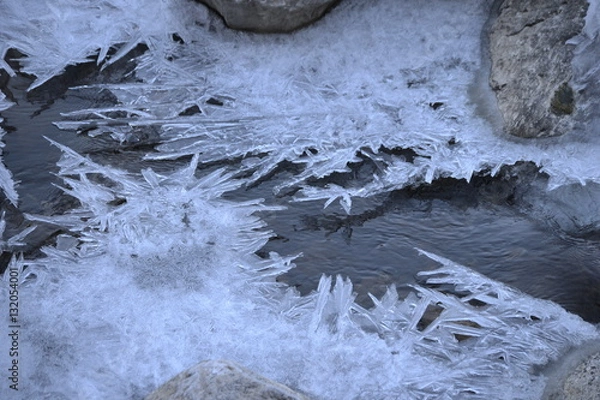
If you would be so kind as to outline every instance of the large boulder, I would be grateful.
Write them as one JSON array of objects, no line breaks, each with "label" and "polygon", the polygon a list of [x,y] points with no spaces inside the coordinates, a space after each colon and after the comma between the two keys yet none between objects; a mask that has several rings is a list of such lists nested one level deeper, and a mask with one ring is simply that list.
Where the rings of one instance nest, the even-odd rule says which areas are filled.
[{"label": "large boulder", "polygon": [[339,0],[199,0],[218,12],[224,19],[229,28],[261,32],[289,32],[309,24],[319,18]]},{"label": "large boulder", "polygon": [[200,363],[177,375],[149,395],[145,400],[309,400],[303,395],[298,393],[283,385],[263,377],[249,370],[228,361],[218,360],[208,360]]},{"label": "large boulder", "polygon": [[577,94],[571,86],[572,73],[571,66],[573,55],[571,46],[565,42],[582,31],[588,4],[586,0],[506,0],[500,6],[499,13],[490,31],[490,51],[492,62],[490,82],[498,101],[498,106],[503,117],[506,131],[513,135],[521,137],[546,137],[560,135],[570,131],[573,126],[573,115],[576,108]]}]

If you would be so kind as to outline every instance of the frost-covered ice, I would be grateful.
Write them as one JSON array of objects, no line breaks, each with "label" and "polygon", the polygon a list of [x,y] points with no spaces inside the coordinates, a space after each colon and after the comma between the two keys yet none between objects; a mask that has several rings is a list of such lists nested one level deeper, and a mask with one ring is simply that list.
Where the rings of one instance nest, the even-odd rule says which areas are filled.
[{"label": "frost-covered ice", "polygon": [[[15,183],[9,170],[7,169],[2,160],[2,150],[4,147],[4,143],[2,139],[6,132],[0,127],[0,187],[5,195],[9,200],[12,204],[16,206],[18,201],[18,194],[15,189]],[[0,90],[0,112],[5,110],[12,106],[12,103],[6,99],[6,96]],[[0,122],[4,121],[0,116]],[[0,62],[0,67],[2,66]],[[2,54],[0,51],[0,55]]]},{"label": "frost-covered ice", "polygon": [[[290,35],[259,35],[230,31],[200,5],[182,0],[170,2],[128,2],[91,0],[75,6],[66,0],[51,5],[25,2],[3,4],[3,15],[16,15],[2,33],[5,44],[27,54],[22,71],[39,76],[33,87],[62,71],[65,65],[81,62],[92,56],[105,65],[119,58],[140,42],[149,45],[150,50],[140,58],[136,76],[142,83],[107,86],[121,103],[109,109],[85,110],[68,115],[72,120],[57,123],[64,129],[88,128],[93,123],[119,140],[132,140],[143,126],[159,127],[162,142],[148,159],[174,158],[200,152],[201,163],[239,156],[254,156],[243,165],[252,171],[255,180],[267,174],[283,160],[305,165],[305,171],[285,185],[304,185],[298,199],[339,199],[347,210],[353,196],[366,196],[443,176],[468,179],[477,171],[495,172],[502,166],[524,160],[534,162],[551,177],[549,189],[570,183],[600,182],[599,135],[588,134],[598,114],[593,103],[584,111],[589,124],[570,137],[540,141],[520,141],[499,136],[478,111],[490,108],[479,104],[490,96],[485,77],[481,88],[472,83],[481,71],[480,36],[489,5],[481,2],[437,2],[425,7],[410,1],[383,0],[372,2],[345,1],[323,20],[313,26]],[[366,186],[341,188],[334,186],[319,188],[305,186],[306,179],[348,170],[347,163],[356,160],[357,154],[377,160],[381,169]],[[593,2],[581,47],[597,36],[597,6]],[[381,156],[380,147],[412,149],[418,154],[414,160]],[[195,105],[202,113],[190,118],[179,114]],[[593,59],[581,74],[593,74],[599,64]],[[124,43],[113,57],[107,58],[109,46]],[[32,35],[43,22],[45,36],[32,40]],[[170,37],[175,31],[186,44],[181,45]],[[115,110],[123,111],[115,122]],[[164,16],[157,24],[153,15]]]},{"label": "frost-covered ice", "polygon": [[[188,167],[165,176],[148,169],[136,175],[104,167],[63,147],[60,174],[65,181],[65,189],[80,200],[82,207],[55,219],[58,224],[70,227],[71,235],[61,235],[56,246],[44,248],[48,258],[31,261],[14,260],[8,268],[20,270],[21,377],[24,398],[140,398],[174,374],[206,358],[229,358],[318,398],[404,399],[417,398],[538,399],[546,381],[532,371],[582,341],[599,338],[595,328],[551,302],[534,299],[433,254],[423,253],[442,266],[425,274],[429,283],[456,287],[448,293],[421,286],[405,299],[399,299],[393,286],[369,311],[354,303],[352,284],[338,276],[332,288],[332,278],[323,276],[317,292],[303,298],[274,279],[293,266],[292,259],[273,254],[265,261],[253,254],[264,245],[270,235],[254,212],[268,208],[257,201],[240,204],[224,201],[219,196],[243,183],[217,171],[205,177],[195,178],[197,156]],[[2,286],[4,303],[8,297],[6,284]],[[54,218],[29,216],[34,220],[50,220]],[[11,393],[4,384],[2,393]],[[5,334],[1,343],[6,348]]]},{"label": "frost-covered ice", "polygon": [[[204,7],[192,1],[55,0],[1,2],[0,55],[12,47],[24,53],[21,71],[36,75],[35,88],[70,65],[92,59],[105,66],[116,61],[141,42],[150,49],[138,59],[134,78],[127,84],[95,86],[110,90],[120,102],[109,109],[77,110],[56,123],[62,129],[86,129],[91,135],[108,134],[120,142],[134,141],[147,127],[159,132],[160,142],[146,157],[157,161],[192,155],[189,167],[168,173],[146,169],[136,174],[100,165],[55,142],[64,153],[59,165],[65,191],[80,200],[82,207],[60,216],[28,216],[33,220],[51,222],[65,229],[55,246],[45,247],[46,259],[13,260],[10,267],[20,272],[21,372],[24,398],[140,398],[180,370],[206,358],[228,358],[319,398],[403,399],[408,398],[534,399],[541,395],[545,379],[535,369],[587,339],[598,339],[598,330],[552,303],[534,299],[430,253],[423,257],[424,271],[435,261],[443,266],[425,274],[431,284],[447,288],[415,287],[413,294],[400,300],[392,287],[369,311],[355,304],[350,281],[323,277],[316,293],[303,297],[274,279],[293,266],[294,255],[271,254],[267,261],[254,255],[271,236],[256,212],[276,209],[260,201],[237,203],[223,200],[221,195],[266,176],[283,160],[305,166],[286,186],[302,186],[298,200],[323,199],[327,205],[338,198],[348,212],[354,196],[367,196],[444,176],[469,179],[477,171],[497,172],[502,165],[531,160],[550,176],[550,187],[600,181],[600,136],[588,134],[586,125],[567,137],[535,142],[510,139],[498,134],[475,103],[490,94],[473,83],[481,72],[480,35],[490,4],[474,0],[422,2],[387,0],[371,1],[346,0],[315,25],[289,35],[261,35],[229,31]],[[371,158],[380,169],[369,181],[358,186],[309,187],[308,180],[346,170],[358,157]],[[223,169],[199,177],[197,164],[243,157],[239,167],[246,175]],[[381,151],[381,147],[410,149],[416,155],[410,159]],[[593,45],[598,23],[589,24],[581,46]],[[2,244],[7,249],[24,239],[26,232]],[[7,310],[6,284],[2,286],[2,309]],[[581,62],[581,71],[592,71],[596,64]],[[6,350],[8,336],[2,332],[0,346]],[[194,105],[201,113],[182,115]],[[1,394],[13,395],[3,383]],[[2,349],[2,367],[9,361]],[[172,40],[175,32],[185,43]],[[5,62],[0,67],[14,74]],[[111,45],[119,49],[109,57]]]},{"label": "frost-covered ice", "polygon": [[[162,143],[146,158],[155,159],[175,158],[200,152],[201,163],[246,155],[244,167],[252,172],[254,181],[265,176],[284,160],[303,165],[305,170],[285,186],[303,185],[298,200],[324,199],[328,204],[339,198],[343,207],[349,210],[352,197],[367,196],[421,182],[429,182],[440,176],[469,179],[477,171],[497,172],[501,166],[531,160],[550,176],[550,190],[566,183],[600,182],[599,135],[592,134],[595,109],[593,104],[582,107],[589,123],[568,137],[534,142],[507,138],[497,133],[482,113],[489,112],[490,92],[485,78],[474,79],[485,72],[480,53],[480,37],[489,7],[478,2],[438,2],[425,8],[410,1],[383,0],[375,2],[345,1],[317,25],[290,35],[258,35],[226,30],[217,19],[192,13],[176,27],[165,24],[162,36],[137,35],[147,37],[151,50],[140,57],[136,75],[143,83],[106,86],[121,101],[117,108],[77,111],[56,124],[65,130],[101,126],[92,133],[107,132],[120,141],[134,140],[142,127],[159,127]],[[375,160],[381,168],[369,184],[342,188],[334,185],[323,188],[308,187],[305,180],[348,170],[347,162],[357,161],[357,155]],[[381,147],[411,149],[417,154],[413,160],[381,154]],[[173,30],[181,34],[185,45],[164,39]],[[194,105],[202,112],[191,117],[179,115]],[[113,117],[118,109],[123,111],[118,118]],[[195,21],[193,30],[185,29]]]},{"label": "frost-covered ice", "polygon": [[[139,43],[152,44],[154,40],[162,40],[165,35],[177,31],[183,31],[180,21],[186,20],[185,12],[192,12],[187,17],[188,21],[196,13],[190,8],[191,3],[185,0],[167,1],[89,0],[25,1],[8,0],[0,3],[0,11],[3,21],[0,31],[0,54],[3,60],[6,52],[9,48],[16,48],[27,56],[20,71],[34,75],[37,79],[31,88],[35,88],[64,71],[65,66],[90,61],[91,55],[99,64],[103,62],[110,64]],[[125,43],[114,56],[106,60],[110,47],[118,43]],[[13,74],[12,69],[2,60],[0,67]]]}]

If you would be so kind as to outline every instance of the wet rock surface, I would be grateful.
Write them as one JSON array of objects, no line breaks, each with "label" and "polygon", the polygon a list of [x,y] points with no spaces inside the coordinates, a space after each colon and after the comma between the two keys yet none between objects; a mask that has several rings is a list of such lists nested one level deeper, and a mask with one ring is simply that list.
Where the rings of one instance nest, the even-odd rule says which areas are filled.
[{"label": "wet rock surface", "polygon": [[283,385],[263,377],[249,370],[239,366],[229,361],[217,360],[208,360],[201,363],[179,374],[160,387],[146,398],[146,400],[233,400],[237,399],[252,400],[309,400],[305,396],[290,389]]},{"label": "wet rock surface", "polygon": [[203,3],[215,10],[222,16],[229,27],[234,29],[247,30],[259,32],[288,32],[302,27],[318,19],[331,7],[340,0],[199,0]]},{"label": "wet rock surface", "polygon": [[490,52],[492,63],[490,83],[496,95],[499,108],[504,120],[506,132],[516,136],[529,138],[557,136],[572,131],[574,118],[577,108],[577,95],[572,86],[572,73],[571,62],[573,58],[572,46],[565,42],[582,31],[588,4],[585,0],[566,1],[556,0],[541,1],[505,0],[500,6],[498,15],[490,30]]}]

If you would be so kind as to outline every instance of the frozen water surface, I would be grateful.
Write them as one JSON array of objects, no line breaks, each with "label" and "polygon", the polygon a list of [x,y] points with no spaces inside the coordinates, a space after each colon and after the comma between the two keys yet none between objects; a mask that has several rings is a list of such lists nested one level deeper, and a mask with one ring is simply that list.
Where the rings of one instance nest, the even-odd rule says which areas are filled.
[{"label": "frozen water surface", "polygon": [[[570,137],[533,142],[502,137],[476,110],[475,100],[490,95],[473,83],[481,72],[480,35],[490,4],[474,1],[346,1],[313,26],[289,35],[261,35],[231,31],[199,4],[182,0],[171,1],[62,0],[53,2],[11,1],[0,3],[0,13],[5,17],[0,32],[1,54],[14,47],[25,54],[20,71],[36,75],[38,87],[69,65],[95,59],[103,66],[113,63],[141,42],[147,46],[127,84],[83,86],[77,90],[109,90],[119,101],[114,106],[68,112],[56,126],[94,136],[107,135],[120,142],[143,141],[149,129],[158,133],[159,144],[144,157],[156,161],[186,157],[187,166],[166,172],[148,168],[129,172],[97,163],[54,141],[64,154],[58,164],[65,191],[79,200],[82,206],[61,216],[28,216],[32,221],[49,222],[65,229],[53,246],[45,247],[46,258],[31,260],[14,259],[7,270],[20,271],[20,355],[22,398],[141,398],[180,370],[206,358],[229,358],[318,398],[402,399],[407,398],[540,398],[545,382],[537,368],[586,340],[598,339],[597,329],[553,303],[532,298],[432,253],[423,252],[424,284],[402,299],[392,286],[368,311],[354,302],[353,285],[342,277],[322,277],[317,291],[304,297],[275,279],[293,266],[294,254],[272,254],[264,260],[255,255],[272,235],[256,212],[277,209],[266,202],[224,200],[223,194],[266,178],[283,160],[303,168],[275,190],[297,190],[296,200],[322,200],[326,206],[337,200],[350,213],[353,199],[446,177],[469,179],[477,171],[496,173],[502,165],[531,160],[550,176],[549,188],[600,181],[599,136],[590,134],[584,122]],[[379,169],[357,185],[310,185],[315,179],[349,171],[348,162],[369,157]],[[239,166],[200,175],[197,165],[239,159]],[[589,23],[582,46],[593,46],[597,23]],[[8,284],[2,286],[4,310],[8,310]],[[24,239],[25,234],[2,243],[9,248]],[[581,62],[583,74],[593,70],[595,64]],[[8,334],[2,333],[1,347],[8,350]],[[6,195],[11,199],[9,180],[2,180]],[[15,395],[5,384],[0,389],[5,396]],[[10,362],[3,350],[3,369]],[[15,73],[5,62],[0,67]]]}]

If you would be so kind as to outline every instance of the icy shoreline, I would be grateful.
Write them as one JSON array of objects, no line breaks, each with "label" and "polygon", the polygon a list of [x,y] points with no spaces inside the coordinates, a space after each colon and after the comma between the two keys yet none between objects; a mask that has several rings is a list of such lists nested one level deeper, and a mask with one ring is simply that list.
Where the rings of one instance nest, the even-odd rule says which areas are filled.
[{"label": "icy shoreline", "polygon": [[[479,34],[488,9],[477,2],[440,2],[425,11],[411,2],[379,1],[367,4],[350,0],[315,26],[291,35],[263,36],[231,32],[194,2],[131,2],[90,0],[83,7],[64,0],[52,5],[36,2],[2,3],[2,14],[13,16],[0,33],[4,44],[26,53],[21,71],[37,75],[36,87],[68,66],[97,54],[98,63],[112,63],[142,41],[151,49],[139,58],[135,82],[91,87],[110,91],[120,102],[115,107],[72,112],[56,124],[63,129],[86,130],[89,135],[103,134],[121,142],[134,141],[144,129],[157,129],[162,143],[146,157],[156,160],[191,156],[191,164],[180,170],[159,173],[149,168],[131,174],[94,162],[57,143],[64,155],[58,164],[65,191],[81,201],[81,208],[64,215],[29,218],[56,224],[66,230],[39,260],[13,260],[7,271],[18,271],[23,333],[20,344],[24,398],[142,398],[169,377],[205,358],[228,358],[318,398],[540,398],[546,379],[534,370],[586,340],[599,338],[598,329],[549,302],[532,298],[429,252],[423,260],[428,286],[417,286],[409,297],[400,300],[392,287],[369,311],[354,303],[352,284],[342,277],[322,277],[318,291],[304,298],[275,279],[293,266],[294,255],[255,256],[271,235],[256,212],[277,209],[259,200],[240,202],[222,200],[222,194],[264,178],[283,160],[305,167],[285,187],[301,187],[297,200],[337,201],[350,213],[353,196],[367,196],[442,177],[468,178],[481,169],[493,172],[518,161],[533,161],[551,176],[550,188],[573,182],[600,182],[597,140],[580,131],[569,137],[532,144],[497,136],[470,103],[468,89],[480,65]],[[367,185],[315,187],[306,182],[347,169],[359,152],[382,167]],[[197,177],[197,165],[232,158],[244,159],[238,171],[221,170]],[[380,147],[414,150],[413,160],[380,152]],[[2,286],[2,308],[8,310],[8,285]],[[127,43],[109,58],[110,46]],[[13,395],[8,386],[1,386],[0,394]],[[3,331],[0,347],[7,348],[7,336]],[[3,354],[2,365],[12,361]]]},{"label": "icy shoreline", "polygon": [[[430,285],[455,288],[448,293],[425,287],[415,287],[415,294],[399,300],[393,287],[368,311],[353,302],[352,284],[338,276],[332,289],[332,278],[323,276],[317,292],[303,298],[274,279],[292,266],[291,259],[272,254],[267,261],[253,255],[270,236],[254,213],[265,207],[256,202],[237,204],[219,200],[220,194],[238,185],[219,172],[199,179],[194,176],[195,164],[165,177],[147,169],[139,177],[101,166],[65,148],[60,172],[71,193],[82,202],[82,209],[49,219],[69,228],[75,236],[61,235],[56,246],[46,248],[47,259],[13,262],[8,269],[20,271],[23,336],[24,380],[30,384],[25,393],[34,399],[46,394],[68,398],[139,398],[180,370],[206,358],[230,358],[283,383],[300,388],[316,398],[423,398],[442,395],[451,398],[498,398],[498,387],[502,387],[504,398],[540,398],[546,380],[532,373],[533,368],[561,355],[571,346],[598,337],[597,329],[550,302],[534,299],[433,254],[424,254],[443,266],[425,274]],[[431,306],[438,310],[431,321]]]},{"label": "icy shoreline", "polygon": [[[144,172],[144,182],[93,163],[65,149],[61,173],[84,207],[57,220],[80,234],[78,239],[62,238],[56,248],[46,248],[48,259],[31,261],[21,277],[25,338],[25,358],[31,366],[40,363],[27,378],[27,382],[42,384],[43,392],[30,393],[33,398],[45,393],[61,393],[68,398],[104,396],[111,393],[113,398],[137,397],[172,373],[172,368],[182,368],[201,359],[230,357],[282,382],[298,387],[319,398],[387,398],[394,397],[417,398],[434,394],[478,398],[497,396],[497,386],[506,387],[505,398],[537,398],[544,386],[544,378],[530,374],[530,369],[560,355],[570,346],[598,336],[597,329],[549,302],[533,299],[432,254],[426,255],[444,266],[427,274],[430,284],[455,286],[459,297],[423,287],[404,300],[398,299],[393,288],[369,311],[353,303],[352,284],[338,277],[331,290],[332,279],[323,277],[318,292],[305,298],[275,282],[275,277],[293,265],[273,253],[270,260],[260,261],[252,254],[263,245],[269,234],[258,231],[260,220],[251,216],[260,204],[228,205],[218,200],[219,193],[232,187],[217,173],[199,180],[193,177],[194,165],[171,176],[159,176],[149,170]],[[420,323],[431,305],[443,309],[438,317],[424,327]],[[108,372],[119,365],[128,368],[107,382],[103,377]],[[101,173],[109,180],[101,186],[85,177]],[[52,381],[57,367],[72,385]],[[353,386],[335,377],[363,375]],[[126,202],[114,207],[114,198],[125,198]],[[132,387],[131,376],[143,378]],[[161,360],[160,364],[148,363],[148,357]],[[154,339],[152,332],[165,332]],[[65,178],[76,173],[80,179]],[[238,232],[234,238],[225,232]],[[86,356],[92,347],[94,357]],[[406,371],[401,365],[413,365]]]}]

